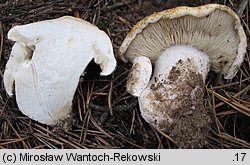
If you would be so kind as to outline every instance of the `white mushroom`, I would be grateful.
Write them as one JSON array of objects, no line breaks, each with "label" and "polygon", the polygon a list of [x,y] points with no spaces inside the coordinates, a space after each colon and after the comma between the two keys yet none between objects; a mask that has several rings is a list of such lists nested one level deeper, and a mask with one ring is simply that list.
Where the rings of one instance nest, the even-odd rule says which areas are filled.
[{"label": "white mushroom", "polygon": [[150,80],[150,77],[152,73],[152,66],[150,61],[147,57],[141,56],[137,56],[133,61],[133,65],[128,78],[129,81],[127,81],[127,91],[134,96],[139,97],[141,93],[146,87],[148,84]]},{"label": "white mushroom", "polygon": [[[243,57],[246,50],[246,37],[243,28],[237,15],[227,6],[215,4],[210,4],[198,7],[179,7],[150,15],[136,24],[126,37],[120,48],[121,59],[125,62],[130,61],[134,64],[128,77],[127,87],[127,91],[135,96],[139,96],[139,103],[141,114],[144,119],[159,129],[165,131],[169,131],[180,119],[182,115],[197,110],[204,109],[202,97],[204,92],[203,88],[205,80],[210,68],[214,71],[223,73],[225,79],[230,79],[234,77],[243,60]],[[152,68],[148,67],[142,69],[136,68],[136,75],[142,75],[134,77],[136,59],[142,56],[144,56],[145,61],[141,60],[140,65],[149,65],[147,61],[151,61],[154,65],[154,73],[148,83],[149,75],[140,74],[140,70],[150,73]],[[141,89],[135,91],[134,89]]]},{"label": "white mushroom", "polygon": [[99,64],[102,70],[101,75],[110,75],[116,66],[116,61],[113,52],[112,44],[106,33],[100,30],[95,26],[83,20],[69,16],[65,16],[57,19],[43,21],[20,26],[13,27],[8,33],[8,38],[15,42],[4,73],[4,83],[7,93],[12,97],[15,88],[16,100],[19,108],[23,113],[33,119],[45,124],[53,125],[66,118],[71,110],[72,100],[80,78],[86,67],[93,58],[96,63]]}]

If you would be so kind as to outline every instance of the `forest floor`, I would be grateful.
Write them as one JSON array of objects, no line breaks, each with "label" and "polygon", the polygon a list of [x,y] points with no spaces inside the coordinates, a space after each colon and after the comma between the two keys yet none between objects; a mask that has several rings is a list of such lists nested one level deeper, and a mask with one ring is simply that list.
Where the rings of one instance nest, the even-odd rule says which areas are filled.
[{"label": "forest floor", "polygon": [[[237,12],[240,9],[238,1],[230,0],[219,0],[215,1],[209,0],[176,0],[127,0],[123,1],[119,0],[64,0],[57,0],[53,1],[45,0],[0,0],[0,148],[178,148],[173,139],[168,134],[155,129],[146,122],[141,116],[137,99],[126,92],[126,80],[132,63],[123,63],[118,57],[118,49],[129,30],[140,20],[149,15],[155,12],[160,11],[182,5],[197,6],[209,3],[218,3],[227,5]],[[22,114],[16,103],[15,97],[11,98],[7,96],[3,83],[3,76],[5,65],[9,57],[13,42],[7,39],[7,32],[11,27],[48,19],[56,18],[66,15],[78,17],[91,22],[109,35],[112,41],[115,55],[118,61],[117,67],[115,71],[112,75],[105,77],[99,76],[100,68],[93,62],[87,67],[85,75],[81,79],[74,97],[72,111],[74,119],[71,128],[65,130],[59,129],[39,123]],[[211,114],[212,122],[210,131],[206,138],[204,148],[250,148],[250,62],[249,45],[248,47],[244,62],[236,76],[232,80],[226,81],[214,72],[210,72],[207,80],[204,101],[206,108]],[[249,42],[250,3],[249,2],[244,11],[240,16],[244,28]]]}]

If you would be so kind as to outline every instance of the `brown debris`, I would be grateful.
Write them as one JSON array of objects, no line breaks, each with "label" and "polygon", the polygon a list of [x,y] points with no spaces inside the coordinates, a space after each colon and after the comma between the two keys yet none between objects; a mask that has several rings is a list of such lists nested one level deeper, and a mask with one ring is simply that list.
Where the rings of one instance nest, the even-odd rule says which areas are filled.
[{"label": "brown debris", "polygon": [[[202,123],[209,120],[206,113],[211,111],[212,126],[211,130],[206,138],[205,148],[250,148],[250,142],[249,129],[250,121],[249,106],[250,90],[249,86],[250,80],[250,62],[249,49],[245,59],[244,63],[234,79],[229,81],[220,80],[220,84],[214,86],[216,73],[210,73],[207,82],[204,98],[200,97],[203,101],[205,106],[206,112],[197,114],[195,110],[192,114],[183,112],[179,120],[180,122],[175,126],[170,134],[166,134],[158,130],[155,130],[141,118],[137,101],[138,100],[127,93],[125,88],[126,80],[131,64],[118,63],[118,67],[113,76],[107,77],[100,77],[97,73],[99,68],[95,65],[89,67],[79,85],[74,100],[72,111],[74,120],[71,129],[56,132],[50,127],[43,125],[31,120],[19,111],[14,98],[7,98],[2,79],[4,68],[13,44],[6,37],[7,32],[12,26],[20,24],[25,24],[41,20],[56,18],[65,15],[75,15],[97,25],[101,29],[106,31],[110,36],[113,42],[114,50],[117,56],[119,46],[132,25],[153,12],[159,11],[179,5],[187,5],[186,2],[194,6],[200,5],[210,2],[219,2],[223,5],[224,1],[198,0],[192,1],[179,1],[176,3],[170,3],[171,1],[152,1],[148,0],[142,1],[132,1],[126,4],[116,1],[92,0],[88,1],[82,0],[49,1],[45,0],[30,0],[15,1],[7,0],[0,4],[0,13],[1,17],[0,30],[0,78],[0,148],[177,148],[175,141],[181,146],[189,144],[182,144],[179,128],[180,126],[184,132],[193,131],[193,136],[187,137],[183,136],[189,141],[196,139],[198,135],[191,129],[194,127],[201,128],[206,124]],[[247,32],[249,31],[249,14],[245,11],[250,11],[248,4],[242,15],[243,24]],[[189,120],[196,120],[196,126],[190,125]],[[205,125],[204,129],[198,129],[200,132],[207,131]],[[185,147],[194,147],[199,148],[198,144]],[[182,127],[185,122],[187,124],[186,128]],[[197,138],[204,139],[205,135]],[[95,69],[96,73],[89,73]],[[228,6],[232,6],[227,0]],[[113,115],[109,114],[112,109]],[[173,75],[172,80],[176,79]]]}]

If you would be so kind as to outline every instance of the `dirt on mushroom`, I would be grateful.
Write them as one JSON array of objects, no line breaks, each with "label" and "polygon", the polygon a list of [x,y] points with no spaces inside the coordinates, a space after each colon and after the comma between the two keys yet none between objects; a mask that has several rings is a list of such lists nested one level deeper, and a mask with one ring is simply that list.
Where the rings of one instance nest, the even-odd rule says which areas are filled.
[{"label": "dirt on mushroom", "polygon": [[[180,148],[201,148],[205,145],[206,141],[207,140],[205,140],[211,128],[211,124],[212,122],[211,117],[211,113],[208,109],[204,107],[203,102],[204,89],[200,88],[198,89],[200,90],[196,90],[194,95],[193,93],[194,98],[192,97],[186,96],[192,100],[185,102],[187,104],[182,106],[186,108],[186,112],[177,114],[177,115],[179,115],[174,117],[179,119],[178,120],[175,125],[171,128],[170,135],[175,141]],[[195,82],[192,80],[200,80],[202,76],[193,72],[189,72],[189,79],[184,82],[188,84],[189,88],[184,88],[180,90],[187,90],[194,89],[196,85],[197,86],[201,86],[202,87],[203,82]],[[174,83],[176,79],[180,74],[181,71],[175,68],[171,68],[173,69],[170,72],[169,79]],[[194,108],[190,109],[190,103],[196,103],[195,105],[191,105],[196,108]],[[192,101],[195,100],[197,101]]]},{"label": "dirt on mushroom", "polygon": [[168,132],[173,139],[180,148],[201,148],[204,146],[205,140],[211,127],[211,122],[212,122],[209,110],[205,108],[203,103],[204,87],[202,78],[202,74],[196,73],[189,69],[185,71],[180,68],[186,61],[179,60],[172,68],[169,75],[165,78],[152,84],[150,87],[152,91],[152,95],[147,95],[153,100],[151,104],[154,104],[155,110],[160,111],[162,115],[166,115],[166,120],[155,121],[155,125],[158,125],[159,129],[163,131]]},{"label": "dirt on mushroom", "polygon": [[[125,92],[125,88],[126,80],[131,64],[127,64],[119,63],[116,71],[111,79],[110,77],[100,78],[99,73],[98,66],[86,69],[87,72],[78,87],[73,103],[74,122],[72,128],[67,131],[52,131],[51,127],[48,127],[31,120],[23,115],[17,108],[16,103],[11,99],[6,97],[6,93],[2,85],[2,78],[0,78],[0,147],[3,148],[177,148],[168,137],[149,126],[141,117],[138,108],[137,99]],[[162,0],[124,1],[68,0],[49,1],[45,0],[20,0],[16,1],[6,0],[0,4],[0,13],[2,17],[0,23],[4,29],[0,29],[0,40],[2,36],[4,42],[0,41],[0,66],[2,71],[8,58],[12,43],[6,39],[6,33],[12,26],[24,24],[47,19],[57,18],[64,15],[70,15],[82,18],[93,23],[109,34],[112,39],[115,53],[117,55],[119,46],[132,25],[146,16],[158,11],[182,5],[196,6],[209,3],[210,2],[224,4],[235,7],[238,1],[210,0]],[[207,88],[203,99],[209,103],[205,105],[208,112],[211,109],[213,123],[211,130],[206,138],[206,144],[203,148],[250,148],[249,124],[250,124],[249,116],[244,111],[243,107],[249,107],[246,101],[250,102],[249,77],[250,73],[249,66],[249,55],[248,55],[241,70],[233,80],[229,82],[220,79],[216,74],[211,72],[207,81]],[[193,113],[193,116],[181,117],[179,125],[172,129],[172,134],[176,132],[177,136],[172,135],[173,139],[181,145],[182,139],[178,126],[183,130],[190,130],[193,125],[182,127],[187,119],[198,118],[197,125],[202,125],[201,115]],[[247,12],[244,12],[242,19],[247,23],[249,18]],[[111,101],[113,116],[109,112],[108,101]],[[190,137],[182,136],[186,139],[196,138],[196,135],[192,132]],[[241,105],[240,107],[232,108],[232,104],[236,103]],[[231,98],[230,103],[226,102],[221,96],[227,99]],[[110,88],[111,80],[114,85]]]},{"label": "dirt on mushroom", "polygon": [[198,107],[202,109],[193,111],[192,114],[182,115],[179,120],[171,131],[170,135],[175,141],[180,148],[202,148],[207,143],[206,138],[210,129],[210,124],[212,121],[210,117],[203,107]]}]

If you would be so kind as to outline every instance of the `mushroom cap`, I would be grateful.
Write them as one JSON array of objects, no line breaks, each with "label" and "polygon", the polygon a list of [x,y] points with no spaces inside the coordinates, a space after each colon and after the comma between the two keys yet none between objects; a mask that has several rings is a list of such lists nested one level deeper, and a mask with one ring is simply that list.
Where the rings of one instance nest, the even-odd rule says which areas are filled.
[{"label": "mushroom cap", "polygon": [[230,79],[234,77],[243,60],[247,45],[246,36],[240,21],[236,13],[226,6],[217,4],[209,4],[204,6],[194,7],[188,7],[184,6],[162,11],[151,15],[138,22],[127,35],[120,48],[120,57],[124,62],[131,61],[138,56],[146,56],[153,62],[168,48],[175,45],[189,45],[197,48],[206,53],[209,57],[211,65],[211,69],[217,72],[221,72],[224,76],[225,79]]},{"label": "mushroom cap", "polygon": [[45,124],[52,125],[67,117],[71,109],[73,97],[79,81],[80,77],[89,63],[94,58],[95,63],[99,64],[102,70],[101,75],[108,75],[116,68],[116,61],[113,52],[112,44],[106,33],[100,30],[95,26],[83,20],[69,16],[65,16],[57,19],[42,21],[25,25],[17,26],[13,27],[8,33],[8,38],[16,42],[12,48],[11,54],[6,66],[4,74],[4,84],[7,92],[10,96],[13,95],[13,84],[15,84],[15,91],[17,103],[20,110],[26,115],[33,119]]}]

